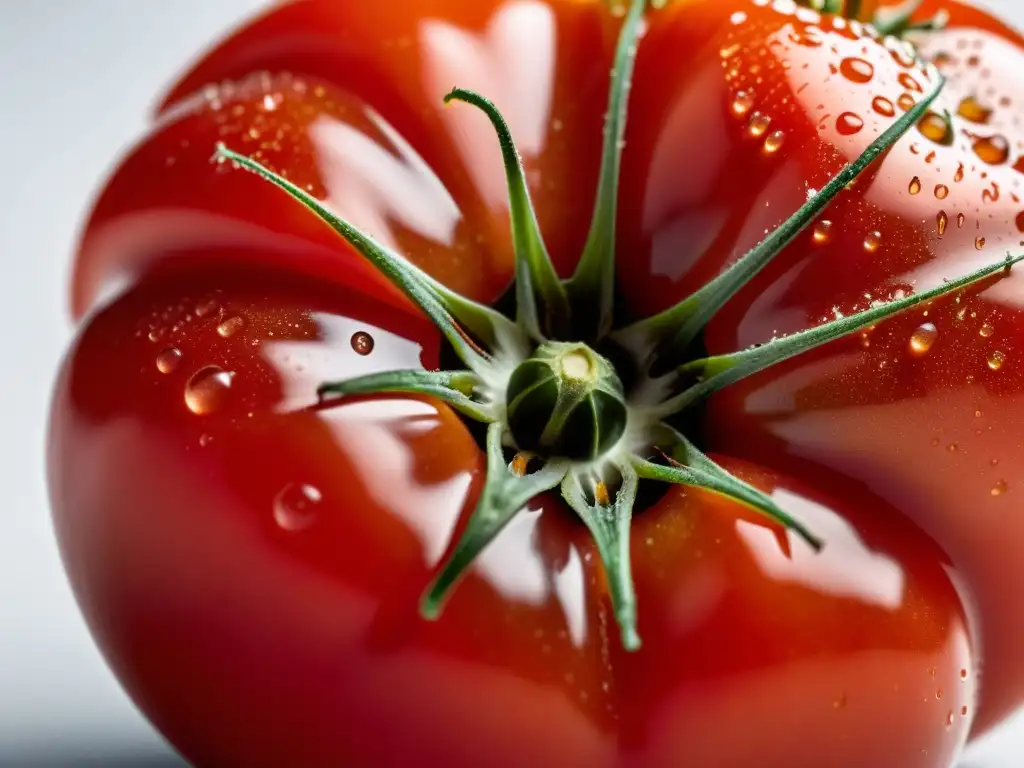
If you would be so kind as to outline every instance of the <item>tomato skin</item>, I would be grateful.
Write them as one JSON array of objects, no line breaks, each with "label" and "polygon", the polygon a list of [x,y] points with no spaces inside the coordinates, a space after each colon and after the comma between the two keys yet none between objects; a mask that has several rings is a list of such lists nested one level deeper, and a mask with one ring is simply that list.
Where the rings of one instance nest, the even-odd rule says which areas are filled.
[{"label": "tomato skin", "polygon": [[[985,292],[976,291],[893,320],[866,335],[842,341],[743,383],[713,399],[706,424],[713,448],[803,477],[829,471],[871,487],[938,540],[964,572],[981,609],[987,685],[975,732],[986,730],[1018,706],[1024,685],[1024,668],[1019,651],[1024,625],[1006,606],[1023,602],[1021,562],[1010,554],[1024,533],[1015,523],[1024,456],[1018,430],[1024,389],[1023,279],[1017,272]],[[631,141],[641,151],[624,176],[627,193],[644,213],[625,222],[640,267],[623,273],[628,292],[642,306],[670,306],[755,244],[879,134],[905,97],[917,102],[932,85],[899,48],[879,54],[847,25],[837,30],[765,9],[747,8],[742,24],[723,17],[703,30],[705,43],[684,59],[666,44],[681,23],[669,15],[649,32],[647,54],[639,58],[637,79],[656,86],[635,92],[634,111],[663,117],[636,125]],[[869,174],[837,199],[811,229],[784,251],[710,326],[704,339],[712,353],[725,353],[802,329],[909,289],[921,290],[1016,251],[1024,240],[1020,132],[1021,38],[977,10],[949,4],[955,26],[928,37],[922,53],[935,57],[949,82],[932,109],[952,113],[953,144],[936,143],[921,127],[914,128]],[[929,323],[938,335],[923,354],[913,348],[915,331]],[[981,123],[969,119],[969,97],[992,112]],[[983,145],[991,138],[1010,147],[1005,157]],[[685,185],[675,169],[692,157]],[[776,131],[781,148],[772,152],[767,139]],[[669,139],[689,136],[687,150]]]},{"label": "tomato skin", "polygon": [[[58,534],[71,581],[98,642],[131,695],[185,756],[198,765],[474,764],[643,765],[949,765],[968,736],[1016,706],[1024,686],[1013,585],[1020,583],[1012,481],[1024,463],[1014,419],[1020,412],[1019,312],[993,303],[1017,295],[1017,276],[983,296],[928,308],[940,339],[925,357],[909,357],[906,342],[925,317],[903,317],[854,342],[840,343],[727,391],[708,404],[703,433],[723,465],[780,496],[831,537],[821,560],[786,559],[765,523],[704,494],[674,491],[637,517],[632,546],[644,650],[626,655],[617,645],[596,555],[582,527],[552,498],[509,528],[459,587],[440,623],[425,623],[415,612],[421,591],[479,490],[483,460],[471,433],[447,409],[418,400],[385,399],[308,412],[324,379],[437,362],[438,335],[366,263],[298,206],[249,174],[208,162],[217,140],[254,156],[330,202],[439,278],[479,300],[494,300],[507,286],[512,266],[497,146],[490,128],[464,106],[439,106],[453,79],[495,98],[518,136],[548,245],[565,275],[586,236],[616,20],[588,1],[351,3],[305,0],[275,9],[205,58],[172,91],[151,135],[129,154],[98,200],[76,266],[73,308],[84,320],[54,397],[49,478]],[[794,209],[886,124],[879,119],[852,138],[816,129],[822,113],[760,46],[793,20],[751,4],[700,0],[655,14],[641,46],[625,153],[620,221],[621,290],[637,313],[664,307],[716,271]],[[986,225],[987,249],[974,250],[975,231],[937,237],[935,195],[907,196],[907,181],[918,172],[931,191],[964,147],[950,147],[939,163],[909,149],[916,138],[899,144],[875,172],[832,205],[827,243],[802,237],[716,320],[705,341],[716,352],[806,327],[936,258],[955,264],[994,257],[1017,238],[1011,180]],[[234,376],[210,413],[192,414],[184,400],[189,378],[211,364]],[[851,574],[904,580],[899,600],[835,592],[835,574]],[[772,130],[754,138],[731,106],[745,85],[761,89]],[[954,228],[959,207],[981,222],[982,168],[944,199]],[[865,46],[880,79],[925,76],[861,40],[843,37],[836,46]],[[827,107],[871,103],[871,89],[830,80],[821,95]],[[997,372],[984,365],[993,345],[978,332],[992,318],[1009,363]],[[349,337],[363,329],[377,340],[369,357],[356,354]],[[828,71],[829,46],[807,47],[805,64]],[[754,55],[722,59],[736,29]],[[170,347],[182,353],[169,374],[156,367]],[[877,228],[886,244],[868,254],[864,236]],[[779,129],[782,148],[766,154],[764,141]]]},{"label": "tomato skin", "polygon": [[[971,633],[944,554],[883,504],[854,488],[833,496],[721,456],[723,463],[829,534],[831,546],[819,557],[757,516],[703,493],[675,491],[637,518],[633,546],[644,650],[630,655],[619,647],[596,554],[586,530],[551,497],[515,522],[479,560],[438,623],[423,622],[416,611],[418,596],[480,488],[482,455],[463,424],[446,409],[417,400],[379,399],[311,412],[303,407],[325,374],[429,363],[438,341],[426,325],[387,311],[381,303],[295,278],[249,270],[144,282],[92,317],[72,352],[57,391],[51,438],[51,481],[59,540],[79,601],[106,656],[136,701],[186,757],[198,765],[476,764],[667,765],[689,755],[705,766],[743,766],[757,754],[782,764],[856,766],[896,759],[906,766],[948,765],[967,737],[977,693]],[[234,373],[230,388],[212,411],[196,415],[185,402],[191,376],[211,364]],[[155,309],[193,317],[156,344],[146,337]],[[298,484],[317,490],[313,512],[283,508]],[[375,351],[363,358],[350,346],[354,328],[372,333]],[[169,342],[182,354],[169,374],[157,367]],[[216,330],[233,317],[244,321],[227,339]]]}]

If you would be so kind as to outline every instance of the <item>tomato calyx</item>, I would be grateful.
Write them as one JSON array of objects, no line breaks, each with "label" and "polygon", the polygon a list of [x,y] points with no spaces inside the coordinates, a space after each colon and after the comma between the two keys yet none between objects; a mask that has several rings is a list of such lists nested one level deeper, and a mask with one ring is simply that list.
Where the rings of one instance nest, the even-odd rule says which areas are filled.
[{"label": "tomato calyx", "polygon": [[893,6],[874,8],[878,3],[871,0],[797,0],[799,4],[822,13],[845,17],[854,21],[870,23],[880,35],[902,38],[912,33],[934,31],[944,28],[950,19],[947,11],[941,10],[932,17],[924,20],[914,20],[914,16],[923,3],[923,0],[908,0]]},{"label": "tomato calyx", "polygon": [[698,488],[725,496],[762,514],[818,550],[824,543],[761,491],[741,481],[709,458],[679,429],[680,415],[717,391],[783,361],[876,324],[907,309],[945,296],[1008,270],[1024,257],[1011,257],[943,285],[732,354],[692,359],[694,344],[715,314],[807,227],[844,190],[923,117],[945,83],[933,67],[929,69],[935,87],[830,182],[752,250],[688,298],[661,313],[616,330],[614,322],[618,185],[629,93],[640,30],[650,0],[633,0],[622,24],[612,71],[600,174],[590,231],[575,273],[565,281],[556,274],[540,232],[520,158],[505,120],[489,100],[471,91],[454,89],[444,102],[463,102],[484,112],[496,130],[506,170],[515,258],[516,319],[453,292],[402,257],[340,218],[310,194],[251,159],[219,145],[214,159],[252,171],[306,205],[415,303],[447,339],[465,370],[395,370],[320,386],[321,401],[331,404],[352,396],[391,393],[426,395],[443,401],[469,419],[486,424],[486,480],[466,528],[421,599],[421,614],[435,619],[458,580],[481,551],[532,498],[556,488],[592,533],[603,563],[623,646],[630,651],[640,647],[629,551],[631,521],[641,479]]}]

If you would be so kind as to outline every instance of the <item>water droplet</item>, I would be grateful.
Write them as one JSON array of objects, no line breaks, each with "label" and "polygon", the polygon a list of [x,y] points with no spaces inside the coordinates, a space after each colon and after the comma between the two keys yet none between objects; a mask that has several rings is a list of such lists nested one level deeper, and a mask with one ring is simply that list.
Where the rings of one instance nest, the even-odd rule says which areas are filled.
[{"label": "water droplet", "polygon": [[733,114],[738,117],[743,117],[750,111],[754,104],[755,100],[755,93],[751,90],[741,90],[736,93],[731,106]]},{"label": "water droplet", "polygon": [[920,193],[922,185],[919,177],[915,176],[911,180],[908,187],[908,190],[911,195],[916,195]]},{"label": "water droplet", "polygon": [[969,710],[967,705],[963,705],[961,709],[961,715],[965,717],[967,716]]},{"label": "water droplet", "polygon": [[998,480],[993,486],[990,491],[990,496],[997,497],[1004,495],[1008,489],[1008,483],[1004,480]]},{"label": "water droplet", "polygon": [[912,354],[916,356],[925,356],[932,348],[938,335],[938,331],[935,325],[931,323],[925,323],[918,327],[911,336],[909,343],[909,348]]},{"label": "water droplet", "polygon": [[159,328],[155,328],[149,332],[147,337],[149,341],[155,343],[159,341],[163,336],[163,330]]},{"label": "water droplet", "polygon": [[954,176],[954,183],[959,183],[963,181],[964,175],[964,165],[960,164]]},{"label": "water droplet", "polygon": [[922,93],[923,91],[922,87],[914,77],[907,72],[899,73],[898,80],[899,84],[908,91]]},{"label": "water droplet", "polygon": [[938,184],[935,188],[934,193],[936,198],[942,200],[946,198],[949,193],[949,189],[946,185]]},{"label": "water droplet", "polygon": [[840,65],[840,73],[847,79],[855,83],[868,83],[873,78],[874,72],[874,68],[872,64],[866,60],[854,57],[848,57],[843,60]]},{"label": "water droplet", "polygon": [[980,251],[985,248],[986,242],[986,238],[978,236],[975,241],[975,245],[976,249]]},{"label": "water droplet", "polygon": [[771,117],[759,112],[754,112],[751,117],[748,127],[748,131],[751,136],[755,138],[760,138],[765,135],[771,123]]},{"label": "water droplet", "polygon": [[999,165],[1005,163],[1009,156],[1009,145],[1006,139],[1002,136],[997,134],[990,137],[980,137],[973,143],[973,149],[976,155],[987,164],[994,165]]},{"label": "water droplet", "polygon": [[916,104],[916,99],[909,93],[903,93],[897,100],[897,105],[905,112],[910,111]]},{"label": "water droplet", "polygon": [[829,220],[818,220],[813,229],[812,238],[815,244],[824,245],[830,241],[832,233],[833,223]]},{"label": "water droplet", "polygon": [[836,127],[838,132],[842,135],[852,135],[857,133],[863,129],[864,125],[863,119],[857,114],[850,112],[844,112],[836,119]]},{"label": "water droplet", "polygon": [[947,728],[951,728],[954,723],[954,714],[952,710],[950,710],[947,716],[946,721]]},{"label": "water droplet", "polygon": [[213,440],[212,436],[204,432],[199,439],[199,443],[201,447],[207,447]]},{"label": "water droplet", "polygon": [[865,251],[869,253],[876,253],[882,242],[882,234],[878,231],[872,231],[865,238],[863,246]]},{"label": "water droplet", "polygon": [[965,222],[965,214],[959,213],[957,217],[957,224],[958,228],[962,228]]},{"label": "water droplet", "polygon": [[937,215],[936,219],[937,223],[937,231],[939,236],[943,236],[946,231],[948,223],[948,217],[945,211],[940,211]]},{"label": "water droplet", "polygon": [[968,677],[968,671],[965,667],[960,670],[960,678],[965,681]]},{"label": "water droplet", "polygon": [[941,144],[947,144],[950,140],[950,127],[946,120],[943,116],[933,112],[928,112],[918,123],[918,129],[922,135],[931,141]]},{"label": "water droplet", "polygon": [[160,352],[156,358],[156,367],[161,373],[168,374],[174,371],[178,366],[183,356],[182,352],[178,349],[173,347],[168,347]]},{"label": "water droplet", "polygon": [[955,453],[959,451],[959,445],[954,442],[947,445],[947,451],[951,453]]},{"label": "water droplet", "polygon": [[770,134],[766,139],[764,145],[764,151],[768,154],[773,154],[779,150],[784,144],[786,136],[785,132],[781,130],[777,130]]},{"label": "water droplet", "polygon": [[224,338],[228,338],[232,336],[244,326],[244,321],[242,317],[238,316],[231,316],[221,321],[217,327],[217,333]]},{"label": "water droplet", "polygon": [[998,371],[1002,369],[1006,360],[1006,354],[1000,350],[995,350],[989,355],[987,362],[989,368],[993,371]]},{"label": "water droplet", "polygon": [[839,710],[844,709],[847,705],[847,697],[845,693],[834,700],[832,705],[834,710]]},{"label": "water droplet", "polygon": [[283,529],[290,532],[295,532],[307,529],[315,522],[319,505],[322,500],[322,493],[316,488],[308,484],[290,483],[276,496],[273,506],[274,521]]},{"label": "water droplet", "polygon": [[984,106],[973,96],[969,96],[960,101],[958,108],[958,114],[962,117],[972,122],[982,124],[988,123],[991,117],[993,110]]},{"label": "water droplet", "polygon": [[213,314],[220,308],[217,299],[211,298],[199,303],[196,307],[195,312],[197,317],[203,318]]},{"label": "water droplet", "polygon": [[938,701],[942,699],[944,694],[942,688],[938,688],[935,693],[935,697]]},{"label": "water droplet", "polygon": [[895,114],[895,108],[892,102],[886,98],[881,96],[877,96],[873,99],[872,106],[875,112],[885,117],[893,117]]},{"label": "water droplet", "polygon": [[979,335],[984,338],[990,338],[995,334],[995,329],[993,325],[987,322],[980,327],[979,331]]},{"label": "water droplet", "polygon": [[211,413],[221,407],[227,398],[232,382],[232,374],[227,372],[216,366],[210,365],[199,370],[191,377],[186,385],[184,397],[187,406],[194,414],[201,415]]},{"label": "water droplet", "polygon": [[364,331],[360,331],[353,334],[350,340],[351,347],[358,355],[367,356],[372,352],[375,344],[373,337],[368,333]]},{"label": "water droplet", "polygon": [[742,48],[741,44],[737,42],[733,42],[723,46],[720,50],[720,56],[724,59],[729,59],[736,55]]},{"label": "water droplet", "polygon": [[933,447],[937,447],[941,444],[940,438],[936,437],[935,437],[931,439],[930,444]]}]

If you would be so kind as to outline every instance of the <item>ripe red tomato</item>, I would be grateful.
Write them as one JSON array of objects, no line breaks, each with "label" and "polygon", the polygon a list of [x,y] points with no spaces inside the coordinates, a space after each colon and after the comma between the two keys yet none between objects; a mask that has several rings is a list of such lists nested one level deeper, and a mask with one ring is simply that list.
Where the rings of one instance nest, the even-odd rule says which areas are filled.
[{"label": "ripe red tomato", "polygon": [[[56,387],[50,434],[50,482],[57,532],[70,579],[97,641],[133,699],[186,758],[199,765],[449,765],[950,766],[969,737],[1015,708],[1024,690],[1022,595],[1019,500],[1023,480],[1024,292],[1018,271],[989,288],[962,292],[759,374],[711,398],[695,430],[723,467],[764,491],[827,540],[821,554],[736,502],[675,485],[635,516],[631,547],[643,648],[631,654],[619,644],[605,576],[588,532],[552,494],[515,519],[477,560],[437,623],[419,618],[418,598],[480,495],[485,458],[472,431],[446,404],[397,395],[313,408],[321,382],[367,372],[440,365],[440,334],[364,260],[304,208],[254,176],[209,162],[216,144],[224,141],[299,185],[454,289],[483,303],[498,300],[514,271],[505,179],[492,128],[479,112],[441,104],[452,85],[476,89],[500,106],[517,140],[546,242],[559,272],[569,274],[584,244],[598,175],[608,76],[619,18],[591,0],[396,0],[374,3],[304,0],[276,7],[206,55],[171,91],[150,132],[113,174],[92,212],[76,264],[72,306],[82,325]],[[649,14],[630,101],[618,221],[618,288],[634,317],[646,317],[684,298],[790,215],[927,91],[928,79],[904,46],[784,0],[687,0]],[[953,23],[921,43],[950,79],[930,114],[714,318],[702,341],[711,354],[741,349],[892,297],[895,288],[922,290],[995,259],[1021,242],[1020,38],[986,14],[946,1]]]}]

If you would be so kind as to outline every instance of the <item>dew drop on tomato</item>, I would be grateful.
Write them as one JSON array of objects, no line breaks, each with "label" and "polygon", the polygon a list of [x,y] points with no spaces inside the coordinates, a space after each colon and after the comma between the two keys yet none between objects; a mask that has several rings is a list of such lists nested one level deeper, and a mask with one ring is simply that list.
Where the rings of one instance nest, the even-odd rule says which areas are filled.
[{"label": "dew drop on tomato", "polygon": [[924,356],[931,350],[938,336],[938,331],[935,325],[931,323],[926,323],[919,326],[912,334],[909,343],[909,348],[912,354],[916,356]]},{"label": "dew drop on tomato", "polygon": [[995,329],[993,325],[987,322],[980,327],[979,331],[979,335],[984,338],[990,338],[995,334]]},{"label": "dew drop on tomato", "polygon": [[195,312],[196,316],[200,318],[205,318],[215,313],[220,309],[219,302],[213,298],[209,298],[196,305]]},{"label": "dew drop on tomato", "polygon": [[362,356],[367,356],[373,351],[375,344],[373,337],[368,333],[364,331],[355,332],[351,337],[350,342],[353,351]]},{"label": "dew drop on tomato", "polygon": [[223,338],[228,338],[232,336],[244,326],[244,320],[238,316],[231,316],[221,321],[217,327],[217,333]]},{"label": "dew drop on tomato", "polygon": [[958,228],[963,228],[966,219],[965,214],[959,213],[957,217],[957,222]]},{"label": "dew drop on tomato", "polygon": [[988,367],[993,371],[998,371],[1002,369],[1006,360],[1006,354],[1000,350],[996,350],[990,354],[987,361]]},{"label": "dew drop on tomato", "polygon": [[922,87],[914,77],[908,73],[904,72],[898,76],[898,81],[901,86],[908,91],[918,92],[919,93],[923,92]]},{"label": "dew drop on tomato", "polygon": [[753,91],[749,90],[741,90],[736,93],[733,99],[731,107],[733,114],[737,117],[743,117],[750,111],[754,104],[755,100],[755,95]]},{"label": "dew drop on tomato", "polygon": [[203,415],[211,413],[219,409],[227,399],[232,383],[232,374],[227,372],[216,366],[211,365],[203,368],[196,372],[188,381],[185,388],[184,399],[189,410],[198,415]]},{"label": "dew drop on tomato", "polygon": [[986,242],[986,237],[977,237],[975,240],[975,245],[976,249],[980,251],[985,248]]},{"label": "dew drop on tomato", "polygon": [[178,366],[183,356],[182,352],[178,349],[174,347],[168,347],[160,352],[156,358],[156,366],[159,372],[166,374],[173,372]]},{"label": "dew drop on tomato", "polygon": [[950,137],[950,128],[946,120],[940,115],[933,112],[929,112],[918,122],[918,129],[921,134],[931,141],[941,144],[948,142]]},{"label": "dew drop on tomato", "polygon": [[764,150],[766,154],[774,154],[782,147],[785,141],[786,135],[784,131],[778,130],[770,134],[766,139],[764,145]]},{"label": "dew drop on tomato", "polygon": [[937,223],[937,231],[940,237],[945,234],[948,224],[948,217],[945,211],[940,211],[937,215],[936,219]]},{"label": "dew drop on tomato", "polygon": [[895,114],[895,108],[893,104],[889,99],[882,96],[877,96],[873,99],[872,106],[875,112],[885,117],[893,117]]},{"label": "dew drop on tomato", "polygon": [[916,99],[909,93],[903,93],[897,100],[897,104],[904,112],[912,110],[916,104]]},{"label": "dew drop on tomato", "polygon": [[848,57],[843,60],[840,65],[840,73],[847,79],[852,82],[861,84],[870,82],[874,75],[874,68],[871,63],[863,59],[855,57]]},{"label": "dew drop on tomato", "polygon": [[874,231],[865,236],[863,247],[865,251],[870,254],[876,253],[880,247],[882,242],[882,234],[878,231]]},{"label": "dew drop on tomato", "polygon": [[760,138],[766,133],[771,123],[771,118],[763,113],[755,112],[751,117],[748,127],[748,131],[751,136],[755,138]]},{"label": "dew drop on tomato", "polygon": [[954,175],[954,183],[959,183],[963,181],[964,175],[964,167],[961,163]]},{"label": "dew drop on tomato", "polygon": [[1004,480],[998,480],[993,486],[990,491],[990,496],[997,497],[1004,495],[1008,489],[1008,483]]},{"label": "dew drop on tomato", "polygon": [[962,117],[972,122],[982,124],[988,123],[991,117],[993,110],[984,106],[973,96],[969,96],[961,100],[958,109],[958,114]]},{"label": "dew drop on tomato", "polygon": [[278,494],[275,498],[273,506],[273,516],[277,525],[284,530],[294,532],[307,529],[315,522],[322,499],[322,495],[318,488],[311,485],[302,483],[289,483]]},{"label": "dew drop on tomato", "polygon": [[919,177],[915,176],[911,180],[908,187],[908,190],[911,195],[916,195],[920,193],[922,187],[921,182]]},{"label": "dew drop on tomato", "polygon": [[1006,162],[1009,156],[1009,146],[1007,140],[1002,136],[997,134],[989,137],[981,137],[976,140],[973,145],[973,149],[976,155],[987,164],[994,165],[1000,165]]},{"label": "dew drop on tomato", "polygon": [[946,185],[942,184],[938,184],[935,188],[934,193],[936,198],[942,200],[946,198],[949,193],[949,189]]},{"label": "dew drop on tomato", "polygon": [[820,220],[814,226],[812,234],[812,238],[815,244],[822,245],[827,244],[831,239],[833,224],[830,220]]},{"label": "dew drop on tomato", "polygon": [[844,112],[837,118],[836,125],[837,131],[842,135],[852,135],[861,131],[864,126],[864,120],[857,114],[850,112]]}]

